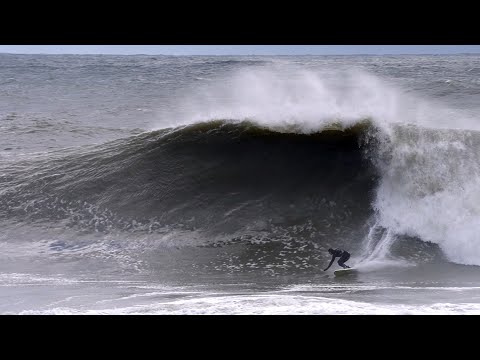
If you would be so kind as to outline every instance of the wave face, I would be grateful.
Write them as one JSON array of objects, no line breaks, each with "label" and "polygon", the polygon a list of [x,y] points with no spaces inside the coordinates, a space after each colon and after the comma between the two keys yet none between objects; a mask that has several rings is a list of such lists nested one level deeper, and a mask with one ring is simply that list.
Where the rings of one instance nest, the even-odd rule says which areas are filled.
[{"label": "wave face", "polygon": [[50,155],[46,158],[18,163],[0,178],[3,186],[0,208],[3,218],[35,222],[64,221],[68,227],[97,232],[128,231],[154,233],[172,229],[201,233],[203,240],[195,245],[204,245],[205,241],[227,243],[244,239],[261,241],[279,239],[311,240],[323,247],[339,245],[360,249],[371,222],[396,237],[404,235],[439,245],[451,261],[466,264],[477,264],[478,255],[479,179],[480,162],[477,155],[480,144],[479,133],[471,131],[426,129],[415,126],[395,126],[389,134],[380,131],[367,120],[349,128],[339,128],[337,124],[313,134],[276,132],[251,122],[218,120],[171,129],[156,131],[90,148],[82,153]]},{"label": "wave face", "polygon": [[9,184],[2,193],[1,207],[2,217],[35,222],[65,221],[69,226],[92,231],[108,232],[115,231],[162,232],[165,228],[202,233],[204,238],[215,239],[224,243],[244,238],[257,241],[288,236],[314,240],[325,244],[358,242],[363,226],[370,215],[377,174],[361,145],[370,130],[368,122],[345,130],[332,128],[315,134],[278,133],[249,122],[211,121],[179,128],[151,132],[90,149],[83,154],[59,155],[18,166],[1,179],[3,184]]}]

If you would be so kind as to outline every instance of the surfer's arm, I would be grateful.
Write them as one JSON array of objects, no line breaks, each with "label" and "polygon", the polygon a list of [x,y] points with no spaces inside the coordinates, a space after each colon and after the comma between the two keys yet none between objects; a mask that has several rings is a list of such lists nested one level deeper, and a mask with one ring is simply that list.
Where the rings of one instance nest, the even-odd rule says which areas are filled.
[{"label": "surfer's arm", "polygon": [[326,271],[327,271],[333,263],[335,259],[335,255],[334,257],[333,255],[330,263],[326,269],[323,270]]}]

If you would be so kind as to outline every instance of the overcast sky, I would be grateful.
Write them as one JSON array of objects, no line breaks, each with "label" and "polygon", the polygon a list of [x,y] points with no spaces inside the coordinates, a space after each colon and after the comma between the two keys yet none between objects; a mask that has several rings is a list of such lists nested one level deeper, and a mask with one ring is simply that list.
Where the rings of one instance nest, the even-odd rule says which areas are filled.
[{"label": "overcast sky", "polygon": [[0,53],[47,54],[123,54],[128,55],[132,54],[165,55],[309,55],[338,55],[361,54],[444,54],[467,53],[480,53],[480,45],[0,45]]}]

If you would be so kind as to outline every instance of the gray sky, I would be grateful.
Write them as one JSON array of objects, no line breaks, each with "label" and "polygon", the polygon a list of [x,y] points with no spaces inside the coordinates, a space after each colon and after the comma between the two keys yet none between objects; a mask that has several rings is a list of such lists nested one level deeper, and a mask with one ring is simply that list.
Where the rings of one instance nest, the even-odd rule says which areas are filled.
[{"label": "gray sky", "polygon": [[308,55],[339,55],[362,54],[444,54],[467,53],[480,53],[480,45],[0,45],[0,53],[47,54],[142,54],[157,55],[161,54],[168,55]]}]

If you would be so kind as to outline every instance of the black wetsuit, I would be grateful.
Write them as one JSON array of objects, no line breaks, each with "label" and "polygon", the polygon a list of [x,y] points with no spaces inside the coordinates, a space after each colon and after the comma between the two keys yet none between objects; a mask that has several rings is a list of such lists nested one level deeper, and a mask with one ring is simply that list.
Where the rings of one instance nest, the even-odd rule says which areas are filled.
[{"label": "black wetsuit", "polygon": [[340,257],[340,260],[339,258],[338,263],[341,267],[345,268],[349,268],[350,267],[344,264],[350,257],[350,254],[346,251],[345,251],[337,249],[335,250],[333,250],[332,257],[330,264],[328,266],[324,271],[328,270],[333,263],[336,257]]}]

